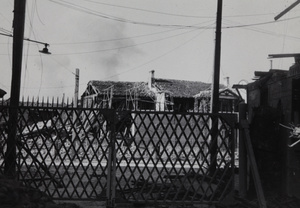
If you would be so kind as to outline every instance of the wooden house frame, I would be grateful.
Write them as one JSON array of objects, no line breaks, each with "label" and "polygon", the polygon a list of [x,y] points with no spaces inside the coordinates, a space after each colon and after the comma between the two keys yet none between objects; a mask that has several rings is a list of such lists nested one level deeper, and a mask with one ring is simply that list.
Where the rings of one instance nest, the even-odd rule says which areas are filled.
[{"label": "wooden house frame", "polygon": [[[103,81],[98,81],[94,80],[89,82],[85,91],[82,96],[82,103],[84,107],[87,106],[91,103],[98,103],[103,108],[126,109],[144,110],[167,111],[185,112],[192,111],[199,111],[199,99],[204,97],[196,96],[206,94],[206,98],[211,97],[207,93],[211,87],[211,83],[205,83],[197,81],[193,81],[169,79],[155,78],[154,75],[154,71],[151,70],[148,82],[125,82]],[[220,102],[222,107],[228,106],[227,102],[231,102],[230,112],[237,111],[236,105],[242,99],[231,90],[221,85],[222,89],[220,91]]]}]

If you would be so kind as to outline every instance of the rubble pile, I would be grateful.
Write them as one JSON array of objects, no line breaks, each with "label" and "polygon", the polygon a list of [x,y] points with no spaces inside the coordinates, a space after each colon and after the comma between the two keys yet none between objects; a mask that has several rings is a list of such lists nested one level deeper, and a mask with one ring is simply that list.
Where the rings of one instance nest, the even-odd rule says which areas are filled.
[{"label": "rubble pile", "polygon": [[20,182],[12,179],[9,179],[5,177],[0,175],[0,206],[3,208],[80,208],[79,205],[66,203],[62,204],[57,204],[48,196],[44,193],[37,189],[24,185]]}]

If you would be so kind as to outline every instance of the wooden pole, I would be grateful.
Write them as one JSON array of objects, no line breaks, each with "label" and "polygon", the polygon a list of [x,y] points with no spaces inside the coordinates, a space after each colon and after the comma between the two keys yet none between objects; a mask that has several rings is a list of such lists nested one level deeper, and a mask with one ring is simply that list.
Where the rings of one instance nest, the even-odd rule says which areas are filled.
[{"label": "wooden pole", "polygon": [[15,0],[14,4],[13,37],[13,47],[12,68],[11,91],[10,102],[8,127],[9,129],[7,144],[7,150],[5,154],[5,164],[4,171],[5,175],[12,178],[16,178],[16,136],[17,132],[18,112],[20,94],[21,76],[22,64],[23,46],[24,32],[25,14],[26,0]]},{"label": "wooden pole", "polygon": [[79,70],[80,69],[76,68],[75,81],[75,85],[74,100],[74,107],[77,107],[78,106],[78,102],[79,86]]},{"label": "wooden pole", "polygon": [[297,1],[293,3],[293,4],[286,8],[286,9],[276,16],[275,16],[274,20],[276,21],[277,20],[287,13],[296,6],[300,3],[300,0],[297,0]]},{"label": "wooden pole", "polygon": [[75,81],[75,88],[73,104],[73,126],[72,137],[72,141],[74,145],[73,149],[72,147],[73,155],[74,157],[77,156],[77,152],[79,148],[79,141],[76,135],[76,123],[77,117],[76,112],[78,105],[78,100],[79,82],[79,70],[80,69],[76,68]]},{"label": "wooden pole", "polygon": [[211,105],[211,112],[214,113],[218,113],[219,109],[219,89],[220,71],[221,51],[221,37],[222,17],[222,0],[218,0],[217,17],[216,32],[215,51],[214,67],[213,76],[212,90]]},{"label": "wooden pole", "polygon": [[[219,112],[219,87],[220,71],[221,49],[221,38],[222,16],[222,0],[218,0],[217,13],[216,35],[215,50],[215,59],[214,63],[213,80],[212,86],[211,105],[211,113],[216,114]],[[212,116],[211,126],[212,130],[211,140],[210,147],[210,156],[211,154],[210,163],[210,174],[214,174],[217,164],[217,148],[218,142],[217,144],[218,136],[218,117],[216,116]]]},{"label": "wooden pole", "polygon": [[[239,135],[239,194],[241,198],[246,198],[246,196],[248,188],[248,174],[247,156],[245,140],[245,136],[243,132],[242,126],[240,126]],[[247,106],[245,103],[241,103],[240,105],[239,103],[239,123],[241,123],[241,121],[247,119]]]}]

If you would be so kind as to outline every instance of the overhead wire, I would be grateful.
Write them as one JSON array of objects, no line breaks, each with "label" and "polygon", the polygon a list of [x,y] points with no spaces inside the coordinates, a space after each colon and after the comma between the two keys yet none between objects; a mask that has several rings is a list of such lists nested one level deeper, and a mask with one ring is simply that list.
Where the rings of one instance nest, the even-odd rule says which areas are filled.
[{"label": "overhead wire", "polygon": [[[83,0],[81,1],[91,2],[97,4],[99,4],[113,7],[122,8],[126,9],[133,10],[150,13],[159,14],[163,15],[180,17],[197,18],[215,18],[215,16],[204,16],[194,15],[178,14],[163,12],[161,12],[153,10],[138,8],[126,6],[113,4],[105,3],[93,0]],[[229,15],[225,15],[222,17],[247,17],[256,16],[254,17],[261,16],[265,16],[274,15],[274,13],[259,13],[255,14],[245,14]]]},{"label": "overhead wire", "polygon": [[[100,17],[107,19],[128,23],[139,25],[151,26],[162,27],[169,27],[190,28],[195,28],[195,26],[191,25],[187,25],[169,24],[151,23],[135,21],[122,18],[102,13],[98,11],[92,10],[88,8],[68,2],[64,0],[60,0],[58,3],[56,0],[47,0],[54,3],[59,4],[70,9],[72,9]],[[242,27],[258,26],[259,25],[273,24],[277,22],[280,22],[287,21],[300,18],[300,15],[296,17],[282,19],[275,21],[275,20],[263,22],[254,23],[248,24],[236,25],[224,27],[222,27],[222,29],[226,29]],[[209,29],[215,29],[215,27],[213,27]]]},{"label": "overhead wire", "polygon": [[54,61],[60,66],[62,67],[69,72],[74,75],[76,74],[62,64],[58,61],[52,56],[49,57]]},{"label": "overhead wire", "polygon": [[137,8],[125,6],[112,4],[100,2],[98,1],[88,0],[84,0],[82,1],[91,2],[97,4],[99,4],[114,7],[127,9],[134,10],[138,11],[151,13],[164,15],[180,17],[197,18],[213,18],[210,16],[205,16],[189,15],[176,14],[172,13],[162,12],[152,10]]},{"label": "overhead wire", "polygon": [[[31,34],[32,34],[36,40],[36,35],[34,31],[34,27],[33,24],[36,11],[37,3],[36,5],[36,0],[35,0],[32,2],[31,9],[31,13],[32,14],[28,15],[29,23],[29,35],[28,35],[30,38]],[[43,62],[41,54],[38,54],[40,61],[41,71],[39,88],[38,95],[40,94],[40,90],[42,83],[43,75],[44,71]],[[27,53],[24,55],[26,56],[25,63],[25,67],[24,84],[24,88],[26,83],[27,82],[25,82],[27,70],[28,64],[28,58],[29,54],[30,42],[28,41],[27,48]],[[38,50],[37,44],[35,44],[35,48],[36,46]],[[31,40],[29,38],[26,40]],[[28,7],[28,4],[27,5]]]},{"label": "overhead wire", "polygon": [[[118,50],[134,47],[147,44],[164,40],[179,36],[184,35],[188,33],[189,33],[199,30],[197,29],[192,29],[194,30],[187,31],[177,34],[170,36],[169,36],[162,38],[157,39],[144,42],[130,45],[128,45],[120,47],[106,49],[102,49],[90,51],[80,52],[65,53],[61,53],[53,54],[54,55],[73,55],[86,54],[102,52]],[[208,27],[203,26],[202,28],[204,29]]]},{"label": "overhead wire", "polygon": [[[64,43],[53,43],[50,45],[68,45],[85,44],[91,44],[107,42],[119,41],[131,39],[138,38],[140,38],[152,36],[160,34],[167,33],[179,30],[181,29],[176,28],[174,29],[166,30],[158,32],[151,33],[138,35],[134,36],[131,36],[119,38],[106,39],[100,40],[84,41]],[[208,22],[203,22],[206,23]]]},{"label": "overhead wire", "polygon": [[[182,35],[198,30],[199,29],[196,29],[192,30],[174,35],[158,39],[148,41],[136,44],[129,45],[115,48],[103,49],[90,51],[80,52],[65,53],[55,54],[58,55],[71,55],[86,54],[102,52],[117,50],[133,47],[137,46],[151,43],[160,41],[174,37]],[[224,26],[222,27],[227,29],[230,28],[240,28],[240,26]],[[248,24],[247,26],[254,26],[265,24],[267,23],[257,23],[255,24]],[[209,29],[212,27],[202,26],[201,27],[201,28]],[[245,24],[242,28],[246,27],[246,26]],[[299,17],[296,18],[300,18],[300,15]],[[293,19],[295,18],[290,18]]]},{"label": "overhead wire", "polygon": [[299,19],[300,17],[300,16],[295,16],[297,17],[288,18],[275,21],[276,20],[262,22],[247,24],[236,25],[230,26],[226,26],[224,27],[223,25],[222,29],[226,29],[239,28],[249,27],[262,25],[273,24],[280,22],[291,21],[289,20]]},{"label": "overhead wire", "polygon": [[166,52],[157,56],[154,58],[146,62],[144,62],[144,63],[132,68],[116,74],[105,78],[103,79],[106,79],[121,75],[122,74],[126,73],[130,71],[132,71],[149,64],[171,53],[181,47],[185,45],[190,42],[196,38],[202,33],[206,30],[202,30],[202,31],[188,40],[175,47],[174,47],[170,50],[169,50]]},{"label": "overhead wire", "polygon": [[[275,32],[267,30],[262,28],[254,27],[247,27],[243,28],[240,29],[243,29],[248,30],[264,34],[272,36],[279,37],[286,36],[284,37],[292,39],[296,40],[300,40],[300,37],[290,35],[279,33],[277,31]],[[223,24],[226,24],[229,25],[233,23],[235,24],[239,23],[235,21],[230,21],[226,19],[223,19]]]},{"label": "overhead wire", "polygon": [[[23,79],[23,87],[22,85],[23,93],[24,93],[25,86],[26,84],[26,80],[28,68],[28,57],[30,45],[28,41],[27,46],[27,52],[24,54],[25,58],[24,65],[25,63],[25,69]],[[32,23],[32,19],[34,14],[33,11],[34,11],[32,8],[30,16],[29,14],[28,16],[29,22],[29,38],[32,30],[33,30]],[[26,7],[28,7],[28,2],[26,3]],[[33,5],[32,3],[32,7],[33,9]],[[29,10],[28,8],[26,9]]]},{"label": "overhead wire", "polygon": [[125,23],[129,23],[137,25],[151,26],[160,27],[167,27],[186,28],[194,28],[195,26],[190,25],[170,24],[151,23],[143,22],[132,20],[122,18],[110,15],[93,10],[90,9],[73,3],[67,2],[63,0],[58,1],[54,0],[47,0],[49,1],[58,4],[67,8],[79,11],[92,15],[111,20],[117,21]]},{"label": "overhead wire", "polygon": [[37,0],[35,0],[35,6],[36,4],[35,9],[36,13],[39,20],[42,25],[45,25],[43,21],[41,19],[39,13],[37,4]]},{"label": "overhead wire", "polygon": [[[274,23],[275,21],[274,22],[268,21],[270,22],[265,22],[252,24],[231,26],[223,27],[224,29],[237,28],[246,27],[250,27],[259,25],[268,24]],[[146,42],[142,43],[141,44],[141,45],[153,42],[163,40],[168,38],[162,38],[164,39],[159,39]],[[134,44],[136,45],[129,46],[125,46],[125,48],[129,47],[133,47],[138,45],[140,44]],[[117,48],[113,49],[107,49],[110,50],[114,50],[121,49],[123,48]],[[126,23],[134,23],[130,20]],[[287,21],[287,19],[284,19],[280,21]],[[293,18],[289,18],[292,19],[298,18],[300,17],[295,17]],[[178,35],[174,35],[169,37],[174,37]],[[207,28],[205,29],[210,29],[215,28],[213,27],[211,28]],[[64,54],[55,54],[58,55],[66,55]],[[109,41],[116,41],[114,40],[106,40]],[[169,14],[165,13],[167,15],[171,15],[173,14]],[[125,18],[124,20],[123,18],[122,20],[126,22]],[[171,25],[164,25],[169,27]],[[49,1],[56,2],[52,0],[51,0]],[[198,29],[194,28],[196,29],[192,31],[194,31]],[[79,43],[74,43],[77,44],[81,44]],[[151,12],[150,10],[147,12]],[[146,25],[149,23],[145,23]],[[98,52],[100,51],[96,51],[94,52]],[[67,1],[62,1],[65,2]],[[119,17],[114,17],[117,18]],[[71,54],[66,54],[69,55]],[[278,20],[277,22],[279,22]],[[160,26],[162,26],[161,24]],[[172,26],[174,26],[173,24]],[[189,25],[188,27],[190,27]],[[201,27],[200,29],[202,29]],[[179,35],[181,34],[177,34]],[[101,51],[102,53],[102,50]]]}]

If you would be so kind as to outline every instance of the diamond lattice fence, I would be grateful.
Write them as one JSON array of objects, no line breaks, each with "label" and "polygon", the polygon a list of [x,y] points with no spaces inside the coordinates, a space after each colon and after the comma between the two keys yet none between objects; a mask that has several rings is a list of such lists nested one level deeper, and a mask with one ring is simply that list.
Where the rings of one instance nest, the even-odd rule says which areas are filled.
[{"label": "diamond lattice fence", "polygon": [[[104,198],[106,197],[108,165],[109,161],[109,145],[111,131],[108,127],[111,123],[110,119],[113,115],[111,110],[87,109],[80,109],[61,107],[44,107],[22,106],[18,109],[19,113],[17,139],[17,160],[18,178],[34,187],[37,187],[55,199],[96,199],[100,197]],[[8,123],[7,108],[2,108],[0,121],[3,121],[3,130],[0,135],[2,148],[0,156],[1,160],[1,170],[3,173],[4,161],[4,153],[6,150],[5,140],[7,136],[4,123]]]},{"label": "diamond lattice fence", "polygon": [[191,113],[185,114],[146,112],[128,112],[122,126],[123,130],[119,132],[117,136],[116,159],[116,197],[122,200],[128,200],[133,202],[162,203],[189,203],[193,202],[204,203],[212,203],[220,201],[224,197],[232,190],[233,180],[234,158],[234,130],[233,125],[235,117],[204,114]]},{"label": "diamond lattice fence", "polygon": [[[17,157],[17,164],[18,178],[26,183],[43,191],[55,199],[106,200],[151,203],[214,203],[220,201],[233,189],[235,132],[234,127],[236,116],[230,114],[218,115],[194,113],[154,112],[105,110],[96,108],[78,108],[48,105],[46,106],[23,105],[18,108]],[[6,142],[8,135],[9,106],[2,105],[0,109],[0,170],[3,174],[4,166],[4,155],[6,151]]]}]

